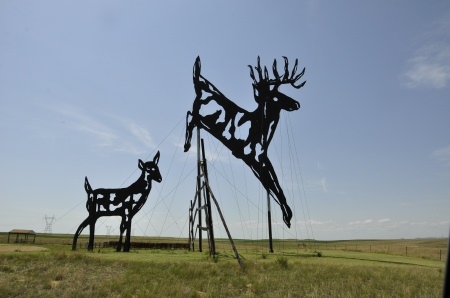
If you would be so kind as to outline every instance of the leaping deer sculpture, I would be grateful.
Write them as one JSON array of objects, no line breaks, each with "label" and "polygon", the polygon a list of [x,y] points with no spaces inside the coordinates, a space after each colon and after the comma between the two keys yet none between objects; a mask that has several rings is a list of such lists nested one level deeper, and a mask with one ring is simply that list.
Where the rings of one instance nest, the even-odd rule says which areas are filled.
[{"label": "leaping deer sculpture", "polygon": [[94,240],[95,226],[97,219],[103,216],[121,216],[120,233],[119,241],[116,250],[121,252],[122,246],[122,236],[126,230],[126,236],[123,251],[128,252],[130,248],[131,224],[133,216],[144,206],[152,187],[152,181],[161,182],[162,178],[158,166],[160,155],[159,150],[154,157],[153,161],[144,162],[139,159],[138,167],[142,172],[139,178],[132,184],[125,188],[110,189],[104,188],[92,189],[86,176],[85,179],[85,188],[87,195],[87,200],[86,207],[89,213],[88,217],[81,223],[74,236],[72,250],[76,250],[78,236],[88,224],[90,227],[90,233],[89,237],[88,250],[93,250]]},{"label": "leaping deer sculpture", "polygon": [[[288,60],[285,56],[284,75],[279,75],[277,68],[277,60],[273,62],[272,71],[275,78],[270,80],[267,68],[261,69],[260,60],[258,56],[256,69],[257,78],[251,65],[250,67],[250,76],[253,81],[253,88],[254,98],[258,106],[253,112],[249,112],[237,105],[220,92],[213,84],[200,74],[201,70],[201,58],[197,57],[193,69],[193,79],[196,95],[192,110],[187,112],[186,121],[186,131],[184,151],[188,151],[191,145],[192,134],[194,127],[202,128],[207,131],[226,146],[232,153],[236,157],[243,160],[251,169],[254,174],[274,199],[280,205],[285,224],[290,228],[292,213],[273,167],[267,155],[267,151],[278,124],[281,110],[294,111],[300,108],[299,102],[280,92],[279,87],[284,84],[289,84],[297,89],[303,87],[306,81],[299,84],[295,83],[305,74],[305,68],[297,75],[298,58],[291,73],[288,68]],[[208,105],[217,107],[216,112],[210,113],[204,111]],[[240,127],[240,136],[236,132],[236,127]],[[243,127],[247,128],[246,133],[242,133]]]}]

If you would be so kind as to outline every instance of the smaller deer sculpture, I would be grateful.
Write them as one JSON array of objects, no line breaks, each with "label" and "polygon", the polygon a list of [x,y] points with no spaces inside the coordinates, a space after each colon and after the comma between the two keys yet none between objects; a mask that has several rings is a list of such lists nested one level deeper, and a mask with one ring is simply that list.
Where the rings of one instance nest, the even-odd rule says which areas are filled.
[{"label": "smaller deer sculpture", "polygon": [[89,252],[93,250],[94,243],[95,225],[99,217],[106,216],[121,216],[120,233],[119,240],[116,251],[122,251],[122,240],[124,232],[126,231],[125,241],[123,251],[128,252],[130,248],[131,224],[133,216],[144,206],[152,187],[152,181],[161,182],[162,178],[158,166],[160,155],[158,150],[152,161],[144,162],[139,159],[138,166],[142,172],[139,178],[132,184],[125,188],[118,188],[114,189],[100,188],[93,190],[90,185],[86,176],[85,181],[85,188],[87,195],[87,200],[86,207],[89,214],[87,218],[80,224],[74,236],[72,250],[76,250],[77,240],[84,228],[89,224],[90,230],[88,248]]}]

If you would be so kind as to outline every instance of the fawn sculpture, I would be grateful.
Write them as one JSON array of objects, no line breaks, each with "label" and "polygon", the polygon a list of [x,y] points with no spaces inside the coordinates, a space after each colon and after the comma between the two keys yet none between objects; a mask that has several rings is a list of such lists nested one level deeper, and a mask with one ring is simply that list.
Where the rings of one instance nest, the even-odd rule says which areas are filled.
[{"label": "fawn sculpture", "polygon": [[123,248],[123,252],[128,252],[130,248],[131,224],[133,216],[144,206],[152,187],[152,181],[161,182],[162,178],[158,166],[160,155],[159,150],[154,157],[153,161],[144,162],[139,159],[138,167],[142,172],[139,178],[132,184],[125,188],[118,188],[114,189],[100,188],[93,190],[88,181],[87,176],[85,179],[85,188],[87,195],[87,200],[86,207],[89,214],[87,218],[80,224],[74,236],[72,250],[76,250],[78,236],[88,224],[90,227],[88,250],[93,251],[94,241],[95,226],[97,219],[103,216],[121,216],[120,233],[120,238],[116,250],[119,252],[122,248],[122,236],[126,230],[125,242]]},{"label": "fawn sculpture", "polygon": [[[201,70],[201,58],[197,57],[193,70],[193,79],[196,95],[192,110],[187,112],[186,121],[186,131],[184,151],[188,151],[191,145],[191,140],[194,127],[202,128],[224,144],[232,153],[236,157],[246,163],[265,188],[280,206],[285,224],[289,227],[292,216],[292,211],[288,205],[274,169],[267,155],[267,151],[278,124],[281,110],[294,111],[300,108],[299,102],[282,93],[278,88],[284,84],[289,84],[297,89],[303,87],[306,82],[295,84],[304,74],[305,68],[296,76],[298,61],[297,59],[291,73],[288,69],[288,60],[285,56],[284,74],[280,76],[277,69],[277,63],[275,59],[272,68],[274,79],[270,79],[267,68],[261,69],[260,60],[258,56],[256,69],[258,77],[256,77],[252,66],[250,66],[250,76],[253,81],[253,88],[254,98],[258,106],[253,112],[249,112],[237,105],[220,92],[213,84],[200,74]],[[210,109],[218,109],[214,112],[206,112],[208,105]],[[240,127],[239,134],[235,132],[237,127]]]}]

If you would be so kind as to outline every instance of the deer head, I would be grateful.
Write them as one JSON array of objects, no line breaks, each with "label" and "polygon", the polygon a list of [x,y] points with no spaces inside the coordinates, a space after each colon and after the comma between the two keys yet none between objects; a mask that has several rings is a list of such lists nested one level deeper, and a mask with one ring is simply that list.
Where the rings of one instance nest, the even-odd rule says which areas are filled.
[{"label": "deer head", "polygon": [[250,69],[250,76],[253,80],[254,100],[259,104],[263,104],[275,101],[275,102],[279,101],[281,108],[290,111],[296,110],[300,108],[300,104],[295,100],[279,91],[279,87],[284,84],[289,84],[295,88],[298,89],[305,85],[306,81],[296,85],[296,82],[305,74],[305,68],[297,75],[296,75],[298,64],[298,59],[296,59],[292,72],[289,71],[288,64],[288,58],[283,56],[285,62],[284,71],[284,75],[280,76],[278,72],[276,58],[273,63],[272,71],[275,78],[270,80],[267,67],[261,68],[260,61],[259,55],[257,59],[257,66],[253,67],[257,71],[259,82],[256,78],[252,65],[248,65]]},{"label": "deer head", "polygon": [[139,169],[148,173],[148,177],[150,180],[154,180],[157,182],[161,182],[162,178],[158,167],[158,164],[160,156],[160,152],[158,151],[154,157],[153,161],[145,162],[145,163],[141,160],[139,158],[139,166],[138,164]]}]

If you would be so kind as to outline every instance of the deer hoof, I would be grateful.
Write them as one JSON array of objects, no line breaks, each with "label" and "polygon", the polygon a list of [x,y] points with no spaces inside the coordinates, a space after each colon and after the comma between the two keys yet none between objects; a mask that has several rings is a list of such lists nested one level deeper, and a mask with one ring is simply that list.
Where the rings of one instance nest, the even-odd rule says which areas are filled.
[{"label": "deer hoof", "polygon": [[288,217],[283,216],[283,220],[288,228],[292,227],[291,226],[290,219],[286,218]]}]

